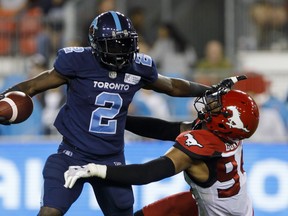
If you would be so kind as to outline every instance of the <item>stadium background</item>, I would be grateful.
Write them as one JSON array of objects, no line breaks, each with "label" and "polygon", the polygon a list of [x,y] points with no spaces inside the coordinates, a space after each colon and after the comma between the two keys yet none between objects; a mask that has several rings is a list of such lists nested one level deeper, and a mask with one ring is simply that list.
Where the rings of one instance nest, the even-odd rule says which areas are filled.
[{"label": "stadium background", "polygon": [[[14,141],[0,142],[0,162],[1,166],[0,173],[0,211],[1,215],[25,216],[36,215],[39,207],[39,198],[41,194],[42,179],[41,172],[47,156],[55,151],[58,141]],[[254,203],[255,216],[287,216],[288,210],[287,204],[288,202],[288,186],[287,182],[288,176],[288,160],[287,156],[288,150],[288,146],[275,143],[263,144],[247,142],[244,147],[244,167],[248,175],[248,186],[249,192]],[[177,176],[143,186],[134,186],[135,198],[135,209],[139,209],[142,206],[160,198],[177,192],[189,190],[183,178],[182,174],[178,174]],[[131,142],[126,145],[126,154],[128,163],[141,163],[159,156],[163,154],[171,145],[171,143],[157,142],[150,143],[152,142]],[[87,216],[98,215],[103,215],[99,209],[95,201],[92,190],[87,184],[82,194],[66,215],[69,216],[76,216],[83,215]]]},{"label": "stadium background", "polygon": [[[145,9],[145,25],[147,41],[155,41],[158,25],[163,22],[170,22],[177,26],[177,30],[193,45],[199,58],[204,56],[205,43],[213,38],[224,44],[225,54],[234,65],[233,71],[241,72],[248,70],[260,72],[271,82],[271,93],[287,104],[288,82],[288,42],[282,39],[288,38],[286,26],[281,27],[277,33],[270,34],[268,39],[260,46],[258,42],[259,38],[257,28],[251,18],[251,8],[258,0],[160,0],[156,5],[154,0],[115,0],[115,8],[124,13],[128,13],[132,9],[139,6]],[[38,130],[41,126],[41,108],[35,106],[34,112],[30,118],[21,125],[8,126],[0,126],[0,215],[26,216],[34,215],[38,212],[42,180],[41,173],[46,157],[57,150],[57,145],[62,138],[57,135],[45,136]],[[288,216],[288,161],[287,157],[288,149],[288,141],[278,141],[268,142],[264,139],[256,142],[246,142],[244,149],[244,166],[248,174],[248,182],[249,190],[255,206],[255,216]],[[20,29],[16,28],[14,32],[2,33],[1,26],[9,21],[10,18],[0,20],[0,88],[3,89],[27,77],[28,61],[36,52],[34,44],[36,36],[28,32],[20,34]],[[95,0],[69,0],[62,6],[64,28],[62,30],[63,39],[66,43],[77,40],[85,44],[87,36],[87,25],[95,15],[101,1]],[[135,196],[135,209],[162,197],[176,192],[186,190],[187,187],[180,173],[175,177],[145,186],[134,186]],[[163,154],[171,145],[171,143],[137,139],[127,134],[127,140],[126,155],[128,163],[140,163]],[[84,192],[67,214],[68,216],[91,215],[102,215],[87,185]],[[172,119],[191,119],[190,113],[173,113]],[[187,100],[182,99],[175,101],[171,100],[168,106],[173,107]],[[286,7],[286,0],[271,0],[272,3]],[[53,63],[56,52],[49,54],[49,65]],[[39,17],[35,16],[28,22],[30,26]],[[22,50],[20,44],[24,43],[28,41]],[[268,35],[269,31],[263,33]],[[55,34],[60,32],[55,30]]]}]

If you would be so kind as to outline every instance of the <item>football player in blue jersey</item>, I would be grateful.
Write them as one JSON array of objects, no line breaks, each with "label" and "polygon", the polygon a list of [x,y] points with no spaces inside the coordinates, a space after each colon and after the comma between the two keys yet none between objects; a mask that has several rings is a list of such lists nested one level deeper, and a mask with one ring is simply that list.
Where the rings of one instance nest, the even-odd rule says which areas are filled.
[{"label": "football player in blue jersey", "polygon": [[[106,216],[124,216],[133,215],[133,204],[134,200],[131,186],[125,186],[99,179],[83,179],[71,189],[65,188],[63,175],[69,166],[91,163],[110,165],[125,164],[124,147],[124,132],[128,107],[135,93],[141,88],[150,89],[172,96],[181,97],[195,97],[200,96],[211,87],[181,79],[166,77],[158,74],[154,62],[150,56],[138,52],[137,35],[130,20],[120,12],[110,11],[99,15],[93,21],[89,29],[89,47],[67,47],[59,50],[53,68],[44,72],[33,78],[19,83],[2,93],[3,96],[6,92],[18,90],[24,92],[32,97],[41,92],[63,85],[67,85],[67,101],[59,112],[54,124],[58,131],[63,137],[56,154],[52,154],[47,160],[43,170],[44,184],[44,193],[39,216],[63,216],[80,195],[85,182],[89,182],[92,186],[100,208]],[[0,118],[3,125],[7,123],[7,119]]]}]

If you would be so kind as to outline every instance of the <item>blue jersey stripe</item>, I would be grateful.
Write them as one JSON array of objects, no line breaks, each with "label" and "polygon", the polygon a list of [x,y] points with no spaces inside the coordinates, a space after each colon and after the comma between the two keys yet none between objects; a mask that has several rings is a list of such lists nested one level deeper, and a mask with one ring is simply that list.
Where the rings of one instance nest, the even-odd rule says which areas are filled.
[{"label": "blue jersey stripe", "polygon": [[122,29],[119,18],[116,12],[112,11],[110,11],[111,14],[114,20],[116,26],[116,30],[118,31],[121,31]]}]

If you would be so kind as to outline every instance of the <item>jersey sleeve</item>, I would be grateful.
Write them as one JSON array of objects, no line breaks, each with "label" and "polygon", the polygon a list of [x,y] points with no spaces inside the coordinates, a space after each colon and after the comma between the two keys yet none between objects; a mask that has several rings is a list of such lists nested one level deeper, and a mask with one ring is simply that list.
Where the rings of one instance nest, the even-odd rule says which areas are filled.
[{"label": "jersey sleeve", "polygon": [[207,159],[217,157],[221,157],[222,152],[226,151],[225,150],[225,144],[216,136],[212,133],[206,130],[190,130],[192,131],[187,131],[182,133],[176,138],[176,142],[174,145],[174,147],[182,151],[192,158],[199,159]]},{"label": "jersey sleeve", "polygon": [[141,53],[137,53],[134,64],[134,69],[141,77],[144,83],[147,84],[151,83],[157,80],[158,78],[158,73],[155,62],[154,61],[151,56]]},{"label": "jersey sleeve", "polygon": [[[69,77],[74,77],[76,76],[77,66],[77,61],[75,58],[75,54],[74,50],[77,49],[74,47],[73,46],[74,51],[70,50],[73,48],[67,47],[66,48],[60,49],[57,54],[57,57],[54,63],[54,67],[58,73],[59,72],[61,75]],[[85,49],[82,47],[77,48],[79,49]]]},{"label": "jersey sleeve", "polygon": [[156,65],[153,59],[152,60],[151,75],[150,77],[149,75],[149,77],[147,81],[147,82],[151,83],[157,80],[158,78],[158,72],[156,66]]}]

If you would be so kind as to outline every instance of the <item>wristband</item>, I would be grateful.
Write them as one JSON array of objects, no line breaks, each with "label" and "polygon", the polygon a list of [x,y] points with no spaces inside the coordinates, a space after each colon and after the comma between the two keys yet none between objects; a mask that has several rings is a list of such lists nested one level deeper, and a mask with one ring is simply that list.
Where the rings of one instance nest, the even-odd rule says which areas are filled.
[{"label": "wristband", "polygon": [[93,176],[94,176],[104,179],[106,178],[107,168],[107,166],[106,165],[102,165],[91,163],[90,162],[87,166],[88,170],[89,173],[90,171],[90,175]]}]

